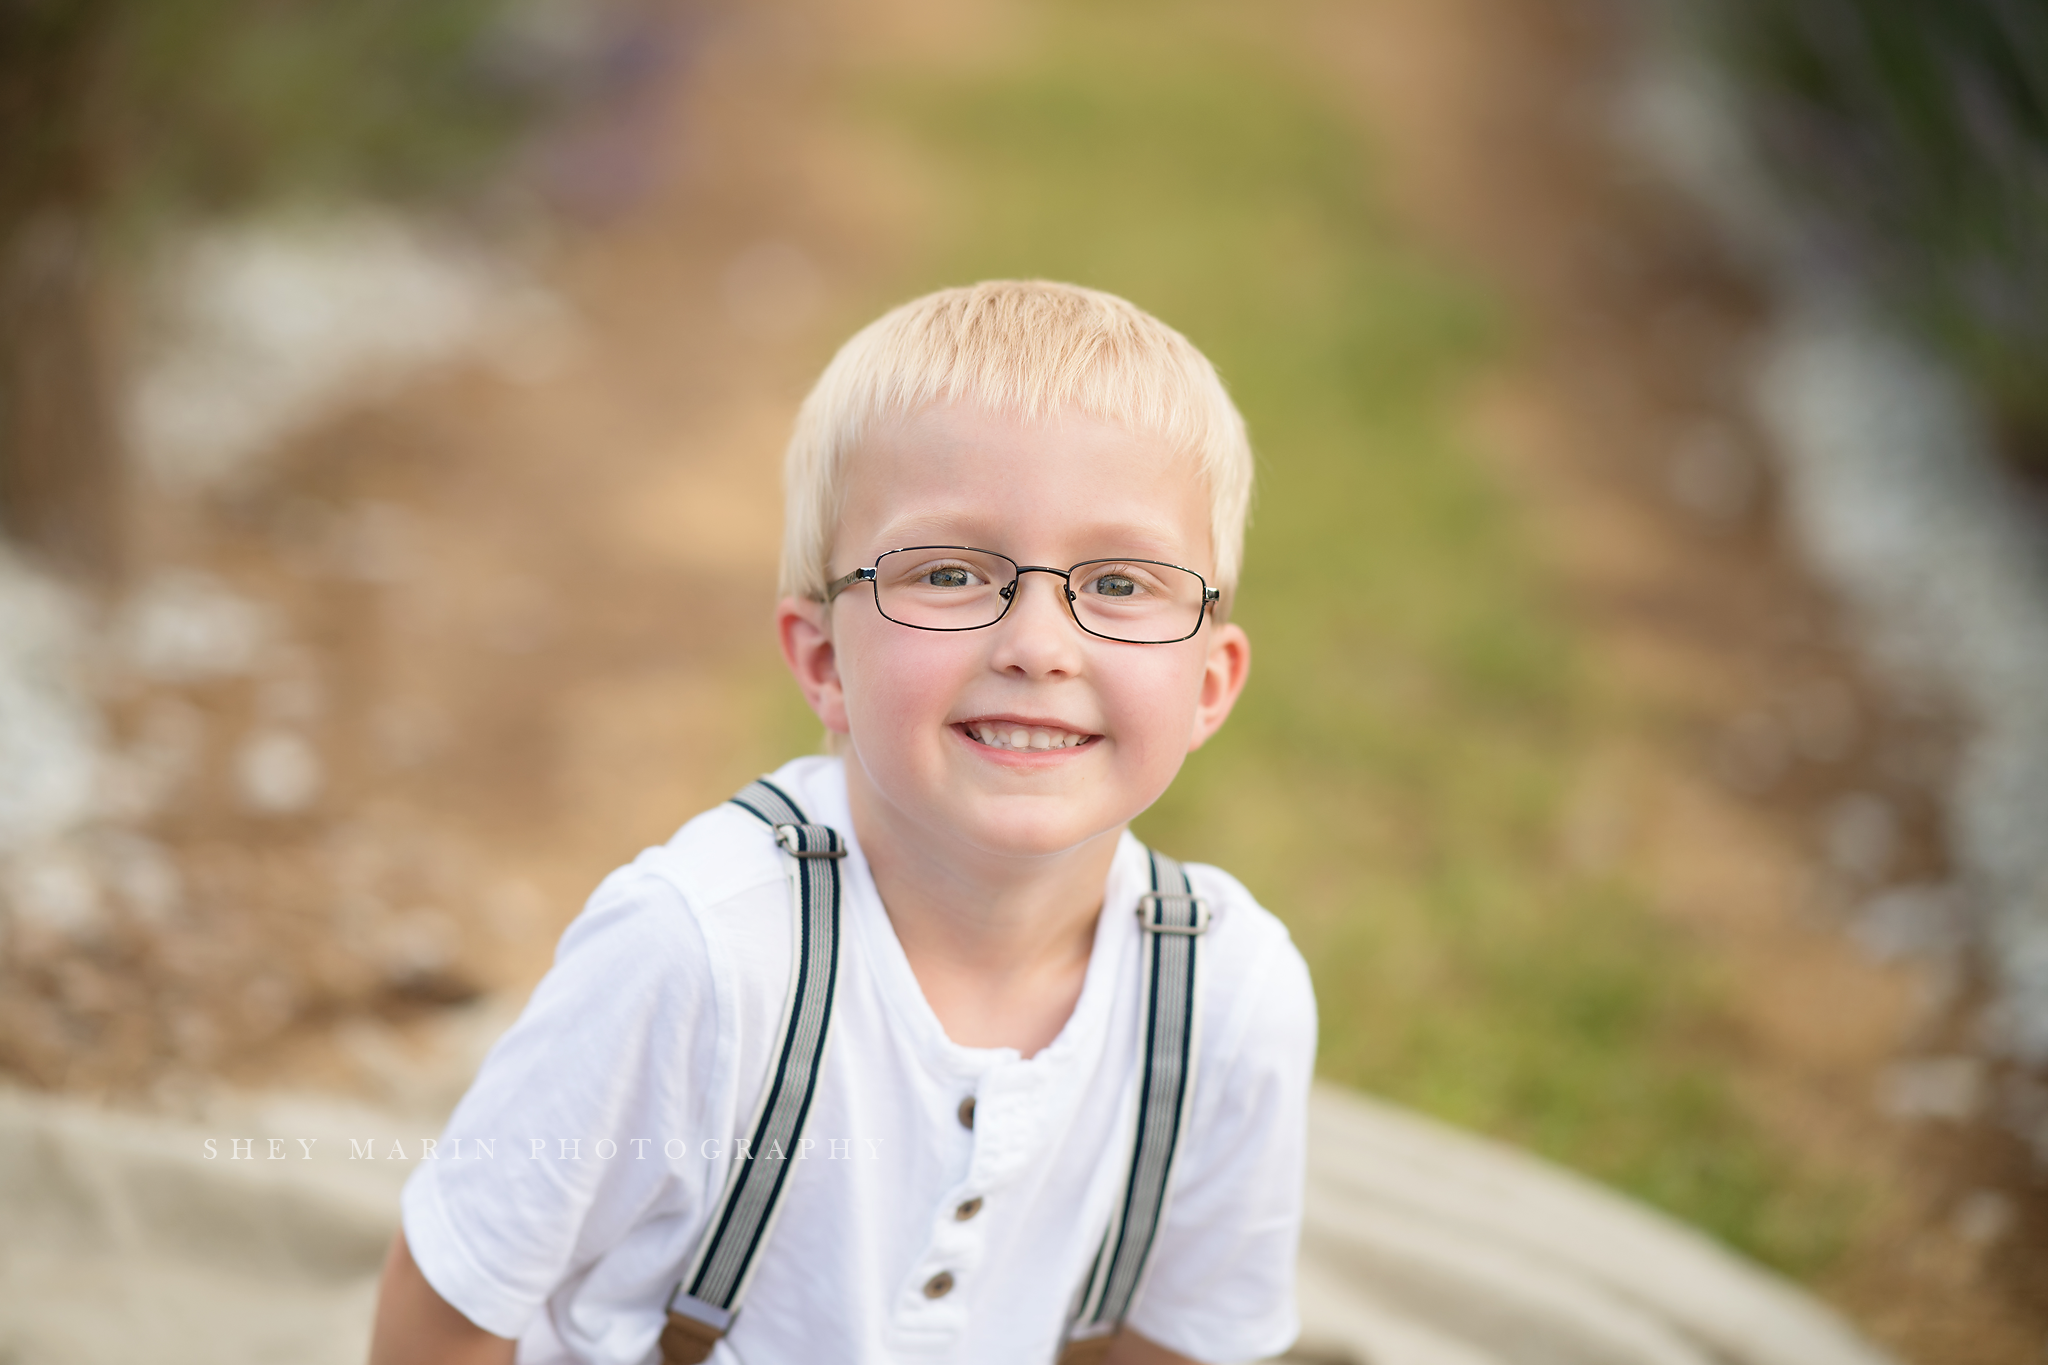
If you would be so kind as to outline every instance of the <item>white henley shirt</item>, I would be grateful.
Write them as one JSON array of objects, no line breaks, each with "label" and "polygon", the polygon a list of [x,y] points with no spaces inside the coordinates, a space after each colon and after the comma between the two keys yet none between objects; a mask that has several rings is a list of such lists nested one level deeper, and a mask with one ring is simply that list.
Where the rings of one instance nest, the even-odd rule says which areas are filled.
[{"label": "white henley shirt", "polygon": [[[517,1340],[520,1365],[640,1365],[655,1360],[666,1299],[690,1261],[762,1091],[790,977],[791,917],[787,862],[756,817],[730,804],[711,810],[606,879],[562,937],[553,966],[453,1114],[434,1160],[421,1162],[403,1192],[404,1233],[423,1276],[448,1302],[485,1330]],[[1127,833],[1114,858],[1080,999],[1057,1039],[1034,1056],[952,1043],[920,991],[854,837],[840,759],[804,758],[773,775],[813,821],[834,826],[852,847],[844,862],[841,958],[830,1045],[805,1135],[739,1315],[712,1358],[715,1365],[911,1362],[1048,1365],[1127,1172],[1139,1026],[1137,899],[1148,886],[1143,848]],[[1283,926],[1223,871],[1191,863],[1193,888],[1212,902],[1194,1103],[1147,1276],[1128,1320],[1143,1335],[1200,1361],[1244,1361],[1280,1352],[1296,1334],[1293,1288],[1316,1015],[1308,973]]]}]

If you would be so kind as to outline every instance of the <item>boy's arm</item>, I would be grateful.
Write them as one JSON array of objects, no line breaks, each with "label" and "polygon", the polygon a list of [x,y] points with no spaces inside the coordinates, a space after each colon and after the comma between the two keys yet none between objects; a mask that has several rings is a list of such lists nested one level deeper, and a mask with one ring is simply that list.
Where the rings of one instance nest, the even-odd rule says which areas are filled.
[{"label": "boy's arm", "polygon": [[1126,1326],[1115,1334],[1104,1365],[1200,1365],[1191,1359],[1156,1343]]},{"label": "boy's arm", "polygon": [[446,1302],[425,1278],[413,1260],[402,1231],[395,1236],[382,1273],[369,1360],[371,1365],[512,1365],[516,1343],[483,1331]]}]

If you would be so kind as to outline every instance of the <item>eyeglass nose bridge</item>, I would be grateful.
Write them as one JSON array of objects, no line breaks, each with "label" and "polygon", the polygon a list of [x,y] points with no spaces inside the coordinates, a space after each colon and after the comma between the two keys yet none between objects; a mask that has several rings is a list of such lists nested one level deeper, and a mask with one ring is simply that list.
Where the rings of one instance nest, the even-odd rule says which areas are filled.
[{"label": "eyeglass nose bridge", "polygon": [[999,591],[1005,602],[1005,615],[1010,604],[1014,603],[1016,593],[1024,574],[1035,572],[1042,572],[1054,575],[1062,580],[1062,589],[1068,603],[1071,604],[1077,599],[1071,588],[1071,571],[1047,566],[1018,565],[1015,577]]}]

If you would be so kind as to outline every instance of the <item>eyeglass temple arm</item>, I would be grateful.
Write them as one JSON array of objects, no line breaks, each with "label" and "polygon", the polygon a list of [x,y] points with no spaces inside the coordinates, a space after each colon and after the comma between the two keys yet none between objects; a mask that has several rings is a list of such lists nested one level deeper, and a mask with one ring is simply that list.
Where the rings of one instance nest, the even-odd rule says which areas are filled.
[{"label": "eyeglass temple arm", "polygon": [[873,567],[857,569],[827,584],[823,601],[830,603],[843,591],[857,582],[865,581],[872,582],[877,578],[877,569]]}]

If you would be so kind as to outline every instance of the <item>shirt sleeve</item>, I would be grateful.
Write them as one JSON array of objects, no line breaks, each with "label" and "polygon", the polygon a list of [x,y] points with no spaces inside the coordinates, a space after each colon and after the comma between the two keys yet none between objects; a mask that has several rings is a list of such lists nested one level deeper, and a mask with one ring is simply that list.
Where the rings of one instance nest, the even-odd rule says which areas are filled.
[{"label": "shirt sleeve", "polygon": [[1205,1042],[1204,1070],[1197,1075],[1194,1110],[1148,1274],[1128,1321],[1134,1329],[1161,1345],[1204,1362],[1239,1362],[1279,1355],[1298,1333],[1294,1285],[1303,1196],[1307,1098],[1313,1067],[1318,1021],[1307,967],[1276,921],[1266,920],[1272,933],[1226,1017],[1214,1021],[1237,1035]]},{"label": "shirt sleeve", "polygon": [[403,1226],[410,1250],[424,1277],[443,1298],[477,1325],[501,1337],[521,1337],[556,1286],[650,1216],[701,1217],[705,1182],[676,1175],[713,1163],[682,1165],[663,1158],[663,1136],[698,1131],[692,1101],[717,1067],[718,1013],[705,939],[680,894],[659,878],[628,868],[607,879],[563,937],[555,961],[518,1020],[489,1054],[438,1143],[436,1159],[420,1163],[402,1193]]}]

